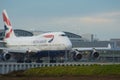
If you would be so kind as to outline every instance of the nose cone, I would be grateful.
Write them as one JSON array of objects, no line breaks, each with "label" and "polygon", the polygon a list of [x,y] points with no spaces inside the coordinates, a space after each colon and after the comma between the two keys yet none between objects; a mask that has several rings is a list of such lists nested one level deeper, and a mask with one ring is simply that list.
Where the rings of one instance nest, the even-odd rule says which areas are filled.
[{"label": "nose cone", "polygon": [[72,48],[72,44],[70,40],[68,38],[65,43],[65,45],[67,50],[71,50]]},{"label": "nose cone", "polygon": [[72,44],[70,43],[71,44],[67,44],[66,48],[67,50],[71,50],[72,48]]}]

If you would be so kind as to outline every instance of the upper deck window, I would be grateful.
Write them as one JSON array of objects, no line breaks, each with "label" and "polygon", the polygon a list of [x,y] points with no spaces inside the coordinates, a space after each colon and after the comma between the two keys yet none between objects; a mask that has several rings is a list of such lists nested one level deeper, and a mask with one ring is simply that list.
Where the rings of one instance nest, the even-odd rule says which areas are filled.
[{"label": "upper deck window", "polygon": [[60,36],[67,36],[64,34],[60,34]]}]

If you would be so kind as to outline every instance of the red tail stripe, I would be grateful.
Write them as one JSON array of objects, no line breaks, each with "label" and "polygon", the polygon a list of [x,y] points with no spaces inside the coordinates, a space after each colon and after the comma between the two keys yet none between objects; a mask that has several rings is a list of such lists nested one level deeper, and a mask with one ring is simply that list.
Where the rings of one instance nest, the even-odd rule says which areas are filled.
[{"label": "red tail stripe", "polygon": [[51,38],[55,36],[53,35],[49,34],[51,35],[44,35],[44,37],[49,38]]},{"label": "red tail stripe", "polygon": [[10,20],[6,17],[5,13],[3,13],[3,17],[4,23],[5,21],[7,25],[10,26],[11,26]]},{"label": "red tail stripe", "polygon": [[6,32],[5,38],[9,38],[11,33],[12,33],[13,30],[11,28],[10,30],[7,34]]}]

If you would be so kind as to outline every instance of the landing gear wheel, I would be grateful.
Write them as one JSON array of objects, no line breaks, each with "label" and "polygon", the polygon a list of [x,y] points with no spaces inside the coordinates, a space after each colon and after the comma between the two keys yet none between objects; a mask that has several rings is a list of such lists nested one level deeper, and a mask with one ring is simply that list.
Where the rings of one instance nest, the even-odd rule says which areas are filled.
[{"label": "landing gear wheel", "polygon": [[25,63],[29,63],[33,62],[29,59],[25,60]]}]

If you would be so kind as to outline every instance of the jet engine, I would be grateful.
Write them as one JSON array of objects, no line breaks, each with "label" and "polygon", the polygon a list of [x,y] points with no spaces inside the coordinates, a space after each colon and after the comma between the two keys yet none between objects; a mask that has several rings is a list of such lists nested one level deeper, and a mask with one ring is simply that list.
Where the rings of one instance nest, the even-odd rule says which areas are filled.
[{"label": "jet engine", "polygon": [[73,59],[76,61],[82,59],[82,57],[86,56],[84,55],[85,51],[89,51],[88,52],[87,54],[88,54],[90,59],[95,59],[99,57],[99,51],[98,53],[95,49],[89,50],[81,50],[81,51],[77,49],[76,49],[71,52],[73,55]]},{"label": "jet engine", "polygon": [[73,59],[76,60],[80,60],[82,57],[82,55],[80,51],[76,49],[76,51],[75,49],[72,53],[73,55]]},{"label": "jet engine", "polygon": [[94,58],[98,58],[99,56],[99,52],[97,52],[94,48],[91,54],[91,57]]},{"label": "jet engine", "polygon": [[1,56],[2,60],[9,60],[11,58],[11,54],[9,53],[8,52],[8,51],[3,50],[3,53],[2,51]]}]

